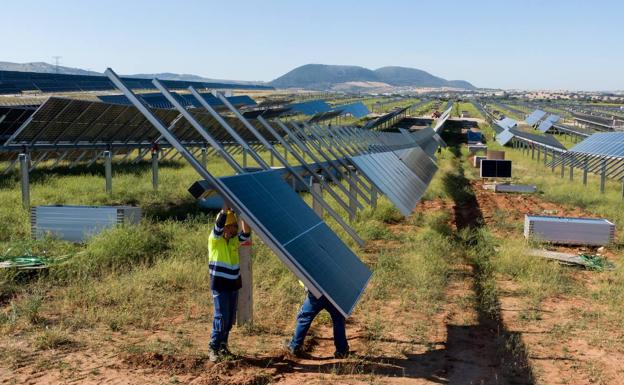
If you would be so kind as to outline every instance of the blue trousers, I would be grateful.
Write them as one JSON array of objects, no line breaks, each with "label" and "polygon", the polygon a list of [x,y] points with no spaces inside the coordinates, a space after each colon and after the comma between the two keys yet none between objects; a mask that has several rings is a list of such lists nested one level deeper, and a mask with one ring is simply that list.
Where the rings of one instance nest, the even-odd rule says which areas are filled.
[{"label": "blue trousers", "polygon": [[334,343],[337,353],[347,353],[349,348],[346,336],[345,325],[345,317],[323,296],[318,299],[308,292],[305,300],[297,316],[297,323],[294,335],[289,345],[291,349],[296,350],[300,349],[303,345],[304,340],[314,319],[321,310],[326,310],[330,315],[332,319],[334,339]]},{"label": "blue trousers", "polygon": [[212,290],[214,311],[213,322],[213,327],[211,337],[210,348],[217,351],[227,347],[229,334],[230,331],[236,318],[236,314],[238,294],[238,290],[232,291],[222,291]]}]

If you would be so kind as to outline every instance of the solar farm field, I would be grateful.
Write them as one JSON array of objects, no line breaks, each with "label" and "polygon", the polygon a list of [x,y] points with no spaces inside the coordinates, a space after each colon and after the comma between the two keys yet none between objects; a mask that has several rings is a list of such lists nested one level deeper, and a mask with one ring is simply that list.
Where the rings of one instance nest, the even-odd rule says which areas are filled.
[{"label": "solar farm field", "polygon": [[[619,185],[609,180],[605,195],[599,192],[597,176],[589,175],[588,186],[564,179],[520,150],[488,142],[491,149],[503,150],[514,163],[514,183],[536,183],[539,193],[531,196],[498,194],[485,189],[463,143],[462,124],[460,119],[447,122],[440,133],[448,146],[436,154],[437,172],[411,214],[404,217],[387,197],[380,197],[376,207],[359,210],[349,224],[365,241],[361,247],[325,212],[323,219],[373,272],[372,278],[346,325],[352,354],[346,359],[333,358],[332,320],[322,312],[313,325],[303,357],[286,355],[281,344],[290,337],[304,293],[296,278],[266,243],[254,236],[253,257],[254,323],[233,328],[230,343],[232,354],[220,363],[209,362],[207,352],[212,320],[212,302],[207,264],[207,237],[213,225],[215,211],[201,210],[186,188],[198,179],[195,169],[179,158],[160,162],[158,191],[152,187],[152,166],[148,160],[127,165],[116,155],[112,194],[105,191],[103,161],[77,167],[51,167],[55,160],[43,160],[30,174],[31,204],[133,205],[141,207],[145,215],[139,226],[123,226],[104,231],[81,245],[52,238],[30,239],[30,214],[22,208],[19,174],[13,171],[1,179],[0,248],[5,255],[57,259],[61,262],[42,270],[1,269],[0,376],[5,383],[192,383],[196,384],[395,383],[612,384],[621,379],[623,328],[624,274],[620,232],[615,242],[599,252],[616,266],[614,270],[592,271],[533,257],[530,250],[540,245],[523,240],[522,227],[525,213],[604,217],[621,224]],[[208,170],[217,177],[232,174],[224,158],[211,154],[207,158]],[[329,206],[342,218],[350,217],[345,208],[332,199]],[[596,252],[584,248],[558,246],[558,252]],[[478,124],[487,139],[495,133],[483,120]],[[266,163],[272,162],[269,151],[257,152]],[[319,157],[328,149],[320,147],[308,154]],[[301,193],[305,202],[313,205],[310,193]],[[242,165],[245,156],[238,152],[234,160]],[[348,202],[348,196],[334,185],[337,194]],[[246,166],[257,167],[261,164],[250,158]]]}]

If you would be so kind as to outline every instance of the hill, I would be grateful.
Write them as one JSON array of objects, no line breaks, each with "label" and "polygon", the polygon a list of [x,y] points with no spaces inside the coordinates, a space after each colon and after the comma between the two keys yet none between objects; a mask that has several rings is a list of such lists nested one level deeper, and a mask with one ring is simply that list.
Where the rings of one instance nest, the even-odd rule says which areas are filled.
[{"label": "hill", "polygon": [[470,83],[463,80],[447,80],[433,75],[425,71],[413,68],[391,66],[380,68],[374,71],[360,66],[328,65],[320,64],[308,64],[296,68],[272,81],[269,84],[275,87],[282,88],[330,89],[343,83],[354,82],[372,82],[381,83],[396,87],[448,87],[470,89],[476,88]]}]

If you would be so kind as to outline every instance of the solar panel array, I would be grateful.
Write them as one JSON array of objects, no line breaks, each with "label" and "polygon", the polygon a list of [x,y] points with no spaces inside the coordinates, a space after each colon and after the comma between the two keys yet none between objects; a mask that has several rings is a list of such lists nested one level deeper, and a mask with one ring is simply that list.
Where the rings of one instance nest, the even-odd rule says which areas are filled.
[{"label": "solar panel array", "polygon": [[[227,102],[230,113],[224,116],[211,110],[209,102],[199,108],[196,100],[189,100],[182,94],[174,94],[163,105],[161,96],[148,94],[137,98],[123,86],[124,81],[109,76],[127,96],[119,103],[108,103],[51,97],[27,117],[4,143],[7,148],[15,150],[104,149],[150,148],[155,143],[174,147],[205,178],[247,218],[259,235],[297,276],[305,282],[313,293],[326,295],[345,316],[350,313],[360,297],[371,275],[370,271],[321,219],[305,203],[284,180],[285,170],[249,172],[235,164],[242,174],[216,179],[189,155],[187,148],[205,146],[208,139],[214,139],[214,150],[226,159],[238,151],[245,151],[254,157],[260,149],[271,150],[275,140],[299,146],[296,151],[284,145],[284,149],[297,160],[303,153],[312,159],[313,163],[298,166],[295,174],[323,170],[328,178],[350,174],[349,166],[353,164],[359,172],[348,177],[347,184],[358,191],[364,182],[381,191],[406,215],[411,214],[438,168],[431,155],[443,141],[433,129],[413,134],[378,132],[353,127],[323,128],[317,126],[298,129],[294,123],[290,132],[278,119],[276,128],[263,126],[262,114],[271,112],[276,116],[287,109],[264,109],[250,117],[256,119],[248,122]],[[354,103],[342,107],[341,112],[348,108],[355,114],[364,113],[363,105]],[[327,190],[334,199],[331,190],[339,186],[348,197],[352,189],[346,190],[342,181],[336,180]],[[322,107],[323,101],[318,101],[304,107],[304,111]],[[356,198],[365,198],[365,193],[355,193],[355,206],[363,206]],[[258,163],[263,170],[270,168],[259,159]]]},{"label": "solar panel array", "polygon": [[[171,109],[175,107],[160,93],[137,94],[150,108]],[[189,107],[200,108],[201,106],[197,100],[190,94],[181,94],[172,92],[177,101],[185,107]],[[229,102],[236,106],[253,106],[257,104],[252,98],[246,95],[226,97]],[[108,103],[117,104],[132,105],[125,95],[99,95],[98,98],[102,101]],[[226,107],[223,103],[211,93],[201,93],[202,97],[212,106],[219,108]]]},{"label": "solar panel array", "polygon": [[[53,92],[96,91],[110,90],[117,89],[106,76],[57,74],[13,71],[0,71],[0,94],[16,94],[26,91]],[[185,89],[191,86],[203,89],[274,89],[273,87],[262,85],[247,85],[230,83],[214,82],[199,82],[189,81],[169,80],[164,82],[169,88],[176,89]],[[151,79],[135,78],[125,77],[124,80],[131,89],[154,89]]]},{"label": "solar panel array", "polygon": [[621,180],[624,176],[624,132],[609,132],[607,133],[595,133],[585,139],[572,148],[562,157],[552,160],[549,165],[553,167],[561,165],[586,169],[588,172],[601,174],[604,172],[605,177]]},{"label": "solar panel array", "polygon": [[[82,148],[123,147],[151,146],[159,137],[145,118],[134,106],[51,97],[34,112],[24,124],[4,143],[6,147],[20,149],[25,146],[32,148],[67,148],[71,147]],[[179,138],[188,145],[195,144],[205,146],[205,140],[185,119],[179,119],[179,113],[172,109],[154,109],[155,114],[168,125],[172,125]],[[192,109],[192,113],[205,127],[209,128],[215,137],[227,143],[232,143],[231,137],[215,119],[204,110]],[[225,121],[233,127],[238,128],[245,139],[255,142],[255,137],[247,130],[243,128],[241,122],[233,118],[225,117]]]}]

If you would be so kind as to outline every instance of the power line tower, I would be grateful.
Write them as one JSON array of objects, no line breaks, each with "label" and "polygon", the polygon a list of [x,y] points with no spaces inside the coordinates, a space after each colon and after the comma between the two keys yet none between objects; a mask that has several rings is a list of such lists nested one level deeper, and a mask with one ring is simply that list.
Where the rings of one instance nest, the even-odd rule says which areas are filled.
[{"label": "power line tower", "polygon": [[59,63],[62,56],[53,56],[52,58],[54,59],[55,63],[55,71],[57,75],[59,72]]}]

